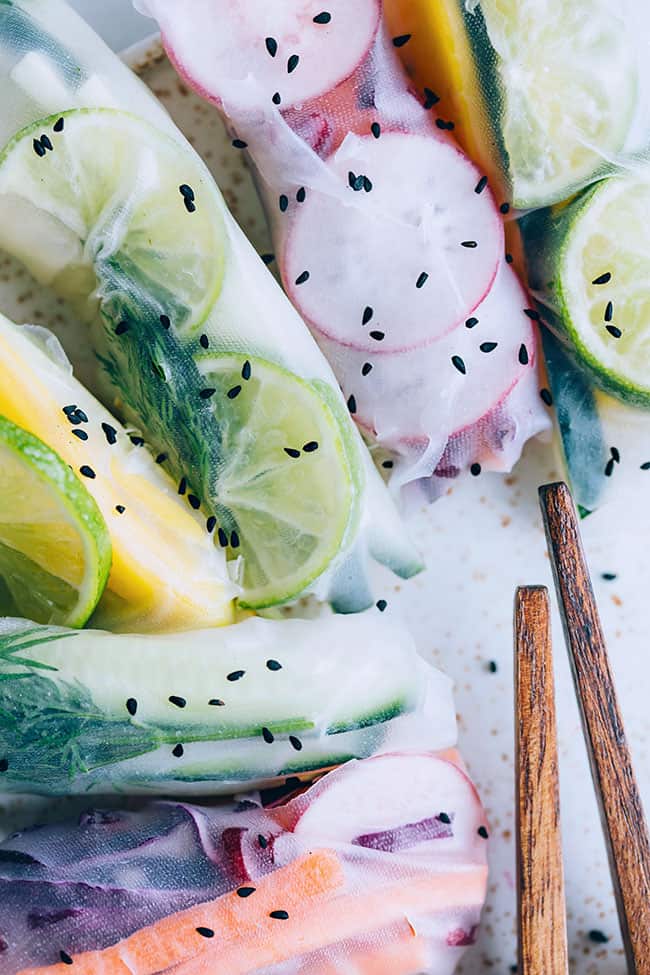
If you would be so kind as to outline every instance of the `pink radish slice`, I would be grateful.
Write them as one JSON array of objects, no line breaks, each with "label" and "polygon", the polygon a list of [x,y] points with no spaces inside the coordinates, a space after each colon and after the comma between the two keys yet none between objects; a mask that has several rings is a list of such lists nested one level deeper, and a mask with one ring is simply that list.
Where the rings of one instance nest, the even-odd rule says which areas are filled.
[{"label": "pink radish slice", "polygon": [[319,338],[319,343],[333,367],[348,403],[353,396],[356,421],[381,444],[399,452],[420,446],[422,451],[429,442],[439,442],[441,454],[448,440],[488,415],[504,401],[520,378],[528,372],[533,372],[536,360],[536,337],[533,323],[524,310],[529,304],[526,293],[513,270],[504,262],[487,297],[460,327],[423,348],[401,353],[378,355],[346,347],[325,338]]},{"label": "pink radish slice", "polygon": [[[277,103],[283,110],[332,89],[347,77],[365,57],[373,41],[379,24],[380,4],[377,0],[298,0],[291,3],[277,3],[266,0],[192,0],[191,4],[177,0],[139,0],[140,8],[158,20],[169,56],[192,87],[216,101],[233,96],[233,83],[253,82],[267,107]],[[276,92],[280,99],[271,102]]]},{"label": "pink radish slice", "polygon": [[316,189],[308,191],[306,201],[291,213],[281,271],[286,288],[299,310],[318,332],[348,347],[383,355],[421,347],[447,334],[473,313],[492,285],[503,250],[503,227],[490,192],[474,192],[481,174],[456,147],[442,137],[383,131],[380,138],[348,136],[327,163],[341,190],[336,196]]},{"label": "pink radish slice", "polygon": [[[454,765],[429,753],[395,753],[350,763],[327,775],[295,802],[296,821],[292,832],[301,841],[353,843],[361,838],[392,832],[399,849],[397,837],[420,827],[418,840],[411,834],[408,839],[409,848],[433,842],[440,856],[473,851],[478,859],[484,858],[485,839],[477,831],[485,828],[485,816],[475,789],[467,776]],[[429,822],[435,818],[450,831],[446,836],[432,836]]]}]

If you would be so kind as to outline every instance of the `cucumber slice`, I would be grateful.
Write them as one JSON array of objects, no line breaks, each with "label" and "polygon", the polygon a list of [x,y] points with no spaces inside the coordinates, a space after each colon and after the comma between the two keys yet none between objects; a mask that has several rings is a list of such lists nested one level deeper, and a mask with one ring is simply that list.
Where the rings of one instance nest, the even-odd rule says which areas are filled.
[{"label": "cucumber slice", "polygon": [[0,755],[7,767],[0,776],[0,788],[56,794],[72,792],[161,789],[226,791],[235,784],[259,784],[292,772],[313,772],[346,758],[369,755],[405,722],[423,717],[434,747],[445,748],[454,742],[453,706],[448,679],[420,662],[408,636],[387,618],[374,612],[354,617],[330,616],[316,621],[250,619],[232,627],[158,636],[130,636],[38,626],[17,619],[0,622]]}]

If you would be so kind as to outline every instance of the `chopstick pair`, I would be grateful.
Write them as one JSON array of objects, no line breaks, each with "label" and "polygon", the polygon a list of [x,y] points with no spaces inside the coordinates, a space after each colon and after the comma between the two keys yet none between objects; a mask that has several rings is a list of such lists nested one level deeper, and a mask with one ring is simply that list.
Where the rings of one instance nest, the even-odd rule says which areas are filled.
[{"label": "chopstick pair", "polygon": [[[617,906],[630,975],[650,975],[650,842],[608,660],[604,637],[581,542],[575,508],[567,485],[558,483],[540,487],[540,498],[557,594],[608,851]],[[519,587],[515,600],[516,798],[519,943],[519,975],[563,975],[569,970],[560,820],[557,739],[548,589],[541,586]]]}]

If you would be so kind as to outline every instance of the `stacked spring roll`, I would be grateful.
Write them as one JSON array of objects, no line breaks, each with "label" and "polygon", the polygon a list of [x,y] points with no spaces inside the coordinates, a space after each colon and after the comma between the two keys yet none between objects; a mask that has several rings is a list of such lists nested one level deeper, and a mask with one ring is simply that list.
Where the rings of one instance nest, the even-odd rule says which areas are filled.
[{"label": "stacked spring roll", "polygon": [[644,496],[650,465],[649,380],[650,304],[648,300],[650,185],[650,10],[645,0],[586,0],[578,5],[564,0],[522,0],[509,4],[488,0],[468,5],[459,0],[388,0],[393,31],[412,35],[412,41],[399,51],[418,86],[430,86],[440,95],[440,110],[455,123],[457,137],[520,215],[530,286],[545,324],[544,341],[549,383],[543,397],[554,400],[567,474],[580,507],[587,512],[610,500]]},{"label": "stacked spring roll", "polygon": [[399,50],[410,42],[409,34],[391,35],[380,0],[366,0],[353,6],[340,0],[321,4],[297,2],[240,4],[230,0],[138,0],[137,6],[158,19],[168,53],[185,79],[220,108],[232,131],[234,148],[247,151],[271,222],[277,259],[286,291],[307,322],[335,370],[352,414],[366,437],[376,444],[378,456],[396,487],[415,485],[434,497],[465,469],[510,469],[528,438],[549,425],[539,394],[534,309],[506,258],[501,212],[487,180],[453,142],[453,121],[436,114],[439,97],[431,88],[417,99],[399,61]]},{"label": "stacked spring roll", "polygon": [[14,0],[0,4],[0,68],[3,87],[0,133],[0,247],[22,260],[37,280],[50,286],[74,307],[96,352],[102,398],[133,425],[175,480],[185,504],[203,515],[204,529],[226,553],[241,589],[240,604],[255,609],[276,606],[311,590],[347,611],[370,605],[372,599],[364,578],[369,555],[407,577],[421,567],[353,423],[330,369],[304,325],[235,224],[209,174],[153,97],[64,3]]},{"label": "stacked spring roll", "polygon": [[231,807],[202,808],[173,802],[153,804],[138,812],[90,810],[76,822],[17,833],[0,846],[0,975],[60,975],[71,970],[82,975],[207,975],[218,970],[233,975],[437,975],[452,971],[464,947],[473,942],[486,887],[486,822],[474,788],[452,755],[390,753],[344,766],[286,802],[264,806],[252,798]]}]

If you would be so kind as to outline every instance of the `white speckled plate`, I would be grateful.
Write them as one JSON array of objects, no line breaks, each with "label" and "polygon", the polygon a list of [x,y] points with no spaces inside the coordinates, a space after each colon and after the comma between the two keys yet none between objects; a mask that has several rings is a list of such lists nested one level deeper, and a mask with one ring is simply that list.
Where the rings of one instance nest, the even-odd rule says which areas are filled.
[{"label": "white speckled plate", "polygon": [[[434,506],[415,514],[414,535],[419,539],[430,570],[407,584],[389,583],[382,595],[409,621],[423,654],[455,678],[462,748],[487,806],[491,823],[491,878],[489,900],[478,945],[465,957],[464,973],[507,972],[516,959],[513,782],[512,649],[511,620],[514,589],[519,583],[552,583],[537,504],[537,485],[559,477],[550,445],[531,444],[514,474],[506,479],[489,474],[454,487]],[[586,519],[584,533],[627,726],[646,807],[650,809],[650,710],[647,699],[650,688],[650,646],[646,633],[649,614],[650,568],[648,511],[627,506],[621,510],[608,509]],[[555,621],[563,815],[572,971],[578,975],[623,973],[625,968],[606,859],[558,617]],[[233,152],[215,112],[187,91],[155,44],[141,47],[131,59],[214,172],[228,202],[250,238],[262,252],[271,249],[261,211],[240,153]],[[61,302],[34,285],[18,267],[0,258],[0,309],[16,319],[52,325],[78,361],[77,339]],[[80,808],[80,802],[31,799],[0,800],[0,833],[35,820]],[[592,943],[587,934],[598,928],[612,939],[606,944]],[[76,6],[90,8],[90,0],[76,0]],[[604,572],[617,574],[613,582],[602,579]]]}]

